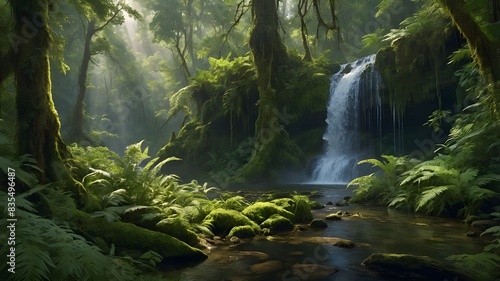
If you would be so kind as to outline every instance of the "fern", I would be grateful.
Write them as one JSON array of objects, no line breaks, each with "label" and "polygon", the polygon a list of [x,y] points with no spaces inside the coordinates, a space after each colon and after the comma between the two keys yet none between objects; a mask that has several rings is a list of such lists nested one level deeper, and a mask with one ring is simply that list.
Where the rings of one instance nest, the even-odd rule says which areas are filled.
[{"label": "fern", "polygon": [[436,203],[441,195],[453,187],[448,185],[449,186],[436,186],[426,187],[429,188],[422,193],[417,203],[415,211],[418,211],[424,207],[427,207],[427,211],[430,213],[434,212],[437,208],[438,212],[436,213],[441,213],[445,208],[446,202],[439,204]]},{"label": "fern", "polygon": [[475,255],[456,255],[448,257],[447,259],[455,262],[455,265],[459,268],[466,270],[471,273],[476,277],[478,281],[486,281],[497,280],[497,278],[500,278],[500,272],[497,270],[500,266],[500,257],[496,254],[487,252],[483,252]]}]

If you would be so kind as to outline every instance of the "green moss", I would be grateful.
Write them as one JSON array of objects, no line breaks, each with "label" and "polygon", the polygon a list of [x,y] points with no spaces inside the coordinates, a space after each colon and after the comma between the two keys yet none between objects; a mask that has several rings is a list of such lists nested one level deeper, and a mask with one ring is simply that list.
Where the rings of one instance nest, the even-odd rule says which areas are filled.
[{"label": "green moss", "polygon": [[109,245],[113,244],[119,249],[127,249],[145,252],[152,250],[158,253],[164,258],[185,258],[194,261],[206,259],[207,257],[203,252],[198,249],[194,248],[172,236],[158,232],[145,229],[129,223],[118,222],[110,223],[104,219],[98,218],[90,219],[90,215],[76,210],[74,219],[76,220],[78,225],[81,225],[81,230],[91,236],[96,237],[100,237]]},{"label": "green moss", "polygon": [[330,214],[326,216],[325,219],[328,220],[338,221],[342,220],[342,217],[340,215],[336,214]]},{"label": "green moss", "polygon": [[324,205],[323,205],[317,201],[310,201],[309,204],[311,208],[311,209],[316,210],[325,208],[324,207]]},{"label": "green moss", "polygon": [[295,215],[295,221],[300,222],[309,222],[313,219],[311,211],[311,207],[307,196],[300,195],[296,195],[293,197],[295,204],[294,211],[293,211]]},{"label": "green moss", "polygon": [[227,237],[231,237],[235,236],[239,238],[250,238],[255,236],[256,235],[256,231],[255,228],[249,225],[244,225],[242,226],[236,226],[232,228]]},{"label": "green moss", "polygon": [[178,217],[174,218],[170,218],[164,219],[156,224],[157,230],[163,233],[167,234],[180,240],[192,246],[198,246],[198,239],[197,235],[193,231],[188,229],[188,227],[182,219]]},{"label": "green moss", "polygon": [[294,225],[291,220],[280,215],[276,214],[270,217],[260,224],[261,229],[262,228],[268,228],[273,230],[274,231],[289,231],[293,229]]},{"label": "green moss", "polygon": [[280,199],[275,199],[270,202],[277,205],[281,207],[290,212],[293,212],[295,204],[294,200],[290,198],[278,198]]},{"label": "green moss", "polygon": [[246,208],[241,213],[246,216],[252,220],[260,224],[273,215],[278,214],[288,219],[293,221],[295,219],[295,215],[291,212],[290,212],[279,206],[270,202],[257,202],[252,205]]},{"label": "green moss", "polygon": [[242,212],[246,207],[250,205],[250,204],[244,197],[240,196],[233,196],[235,197],[228,198],[225,202],[225,207],[226,209],[230,209]]},{"label": "green moss", "polygon": [[240,226],[247,225],[253,228],[255,232],[258,232],[260,229],[258,225],[240,212],[233,210],[228,210],[219,208],[214,210],[209,214],[206,217],[203,222],[203,224],[210,226],[212,230],[215,234],[228,234],[231,229],[236,226]]}]

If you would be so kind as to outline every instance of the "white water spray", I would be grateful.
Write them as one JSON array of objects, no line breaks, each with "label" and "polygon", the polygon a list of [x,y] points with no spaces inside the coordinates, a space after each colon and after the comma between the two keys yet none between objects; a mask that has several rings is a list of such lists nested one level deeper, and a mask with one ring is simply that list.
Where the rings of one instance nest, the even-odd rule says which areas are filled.
[{"label": "white water spray", "polygon": [[[314,165],[312,174],[313,182],[319,184],[343,184],[348,182],[359,174],[358,162],[370,155],[370,145],[362,145],[361,121],[367,121],[367,127],[375,126],[380,139],[382,117],[380,91],[380,76],[374,68],[375,54],[348,64],[342,65],[340,71],[332,76],[330,90],[330,98],[327,109],[327,129],[323,138],[326,142],[325,152]],[[371,114],[371,108],[375,108],[375,114]],[[370,115],[375,116],[375,125]],[[362,103],[370,105],[362,107]]]}]

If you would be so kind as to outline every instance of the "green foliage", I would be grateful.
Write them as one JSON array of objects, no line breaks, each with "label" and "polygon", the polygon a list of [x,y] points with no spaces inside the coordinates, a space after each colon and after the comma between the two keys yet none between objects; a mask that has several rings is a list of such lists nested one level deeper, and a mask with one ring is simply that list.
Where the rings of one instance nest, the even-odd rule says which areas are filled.
[{"label": "green foliage", "polygon": [[196,233],[212,235],[207,227],[200,224],[205,217],[213,208],[213,203],[208,199],[207,194],[216,190],[207,186],[207,184],[201,185],[194,180],[189,183],[181,184],[179,178],[175,175],[164,175],[159,173],[164,164],[179,159],[172,157],[160,161],[156,158],[149,160],[145,165],[141,167],[142,162],[149,158],[148,148],[142,149],[142,141],[126,148],[123,157],[119,157],[105,148],[88,148],[84,149],[73,147],[75,157],[74,162],[78,164],[80,170],[87,166],[91,172],[82,178],[82,182],[85,187],[100,198],[102,209],[94,212],[93,217],[102,217],[111,222],[125,220],[155,230],[169,234],[191,245],[197,245],[197,238]]},{"label": "green foliage", "polygon": [[[67,223],[58,223],[54,220],[48,219],[35,214],[35,203],[26,199],[37,193],[50,203],[58,196],[59,191],[43,192],[55,188],[48,185],[33,188],[29,192],[17,194],[15,198],[17,206],[16,215],[17,220],[16,225],[16,265],[15,274],[3,275],[7,273],[7,263],[3,261],[0,267],[2,274],[2,280],[133,280],[136,272],[128,263],[123,263],[115,258],[104,255],[101,250],[81,236],[74,233]],[[7,193],[0,191],[1,209],[5,213],[7,206]],[[9,253],[9,245],[5,242],[1,248],[3,253]],[[2,232],[1,238],[7,241],[6,233]],[[1,221],[0,226],[6,228],[6,222]],[[63,207],[65,213],[73,210]],[[74,203],[68,205],[74,207]],[[69,198],[64,200],[73,200]]]},{"label": "green foliage", "polygon": [[163,259],[163,257],[159,254],[154,251],[151,250],[147,252],[141,255],[141,256],[137,259],[142,260],[147,263],[152,267],[156,267],[156,265],[160,263]]},{"label": "green foliage", "polygon": [[382,70],[381,74],[385,84],[389,89],[388,97],[384,100],[395,107],[399,113],[403,112],[407,105],[417,102],[435,98],[437,93],[439,99],[439,86],[440,80],[451,76],[454,70],[452,66],[446,64],[445,43],[452,34],[451,22],[446,14],[435,1],[425,1],[421,9],[412,16],[402,21],[399,29],[393,29],[385,35],[383,41],[389,42],[391,47],[380,50],[377,55],[377,68]]},{"label": "green foliage", "polygon": [[388,202],[391,207],[406,202],[411,201],[410,194],[406,194],[405,190],[399,188],[401,180],[401,175],[408,169],[416,164],[416,160],[405,157],[397,157],[390,155],[381,155],[384,160],[372,159],[368,159],[360,161],[359,164],[372,164],[373,167],[378,169],[379,176],[372,174],[354,179],[348,185],[347,187],[356,186],[355,195],[351,200],[354,202],[365,201],[374,201],[379,203]]}]

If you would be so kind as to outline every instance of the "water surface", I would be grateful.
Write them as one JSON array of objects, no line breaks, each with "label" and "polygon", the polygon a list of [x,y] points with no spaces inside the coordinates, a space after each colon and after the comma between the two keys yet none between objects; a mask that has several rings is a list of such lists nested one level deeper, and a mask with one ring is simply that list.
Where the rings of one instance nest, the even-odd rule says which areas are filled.
[{"label": "water surface", "polygon": [[[457,220],[411,214],[380,207],[357,205],[338,207],[325,204],[339,202],[346,196],[352,195],[352,191],[341,185],[330,186],[326,185],[283,185],[279,186],[247,186],[236,189],[262,193],[266,193],[272,191],[317,191],[320,197],[314,199],[327,206],[321,210],[313,210],[314,218],[323,218],[328,214],[339,211],[349,211],[352,215],[360,212],[361,216],[343,217],[343,221],[326,221],[328,225],[327,229],[299,231],[275,235],[270,237],[260,236],[241,244],[212,248],[206,261],[192,267],[173,270],[166,274],[169,280],[292,280],[398,280],[396,279],[383,279],[361,266],[361,262],[372,253],[379,252],[423,255],[444,261],[448,256],[458,254],[475,254],[481,252],[486,243],[477,238],[471,238],[464,236],[471,228]],[[305,270],[293,272],[293,266],[297,264],[322,265],[335,267],[340,271],[325,278],[314,279],[314,274]],[[278,269],[268,272],[256,272],[252,266],[263,262],[278,263]],[[331,241],[336,238],[342,238],[354,241],[358,246],[350,249],[333,246]]]}]

